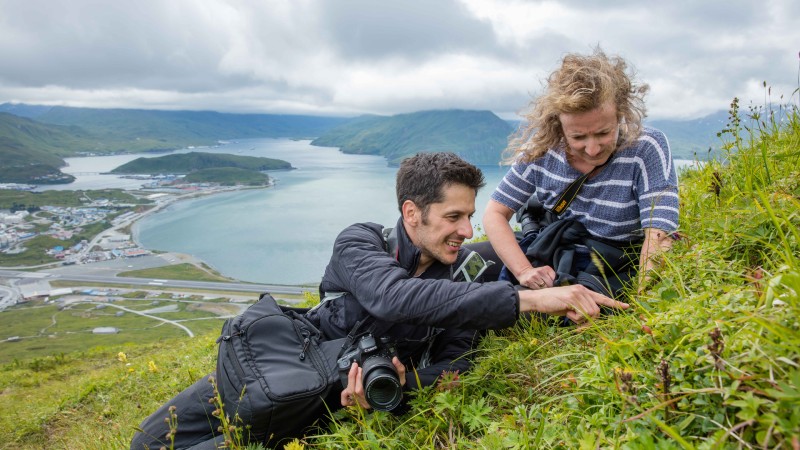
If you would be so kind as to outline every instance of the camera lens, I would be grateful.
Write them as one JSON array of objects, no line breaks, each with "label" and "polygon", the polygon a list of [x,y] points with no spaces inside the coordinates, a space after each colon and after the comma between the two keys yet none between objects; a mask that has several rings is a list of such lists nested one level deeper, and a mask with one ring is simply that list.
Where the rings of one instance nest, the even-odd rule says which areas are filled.
[{"label": "camera lens", "polygon": [[402,398],[402,387],[400,383],[399,377],[393,364],[387,358],[378,356],[366,359],[363,365],[363,381],[366,398],[373,409],[381,411],[388,411],[393,409],[398,406]]}]

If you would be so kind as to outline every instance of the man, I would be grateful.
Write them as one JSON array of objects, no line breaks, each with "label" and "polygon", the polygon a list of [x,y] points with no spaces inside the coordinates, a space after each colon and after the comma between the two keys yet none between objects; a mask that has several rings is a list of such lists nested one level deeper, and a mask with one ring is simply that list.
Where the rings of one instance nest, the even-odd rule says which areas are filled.
[{"label": "man", "polygon": [[[578,285],[541,290],[518,291],[508,282],[462,282],[465,274],[457,270],[470,253],[462,244],[473,235],[470,219],[475,211],[475,196],[485,182],[480,170],[451,153],[423,153],[405,160],[398,169],[396,188],[401,217],[387,239],[381,225],[370,223],[355,224],[345,229],[336,239],[330,261],[320,284],[321,304],[307,313],[307,317],[318,326],[328,340],[344,337],[359,321],[370,318],[377,335],[389,337],[394,343],[398,356],[393,362],[406,389],[434,384],[443,371],[467,371],[470,366],[469,355],[476,341],[477,330],[503,328],[514,324],[521,313],[536,312],[565,316],[579,324],[600,314],[600,305],[623,309],[629,307]],[[164,422],[170,404],[195,403],[212,395],[207,380],[202,379],[144,421],[132,444],[131,449],[156,448],[163,444],[157,439],[168,431]],[[209,413],[213,406],[196,408],[178,419],[181,426],[175,448],[215,449],[214,431],[218,423]],[[347,383],[339,398],[342,406],[360,405],[369,408],[364,392],[361,369],[355,362],[351,367]],[[179,436],[189,430],[190,437]]]}]

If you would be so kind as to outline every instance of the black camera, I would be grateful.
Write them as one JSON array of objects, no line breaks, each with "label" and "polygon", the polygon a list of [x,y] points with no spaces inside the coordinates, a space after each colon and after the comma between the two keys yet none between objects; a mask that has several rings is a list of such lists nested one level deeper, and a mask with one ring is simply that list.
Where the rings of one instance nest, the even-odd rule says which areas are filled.
[{"label": "black camera", "polygon": [[522,207],[516,212],[516,219],[521,228],[522,236],[526,236],[533,232],[539,231],[543,226],[542,222],[545,218],[546,210],[539,201],[537,195],[534,193]]},{"label": "black camera", "polygon": [[345,349],[338,361],[338,368],[343,387],[348,385],[348,375],[353,362],[357,363],[362,369],[362,382],[364,387],[366,399],[373,409],[381,411],[389,411],[398,406],[402,399],[402,386],[396,369],[391,359],[397,354],[387,337],[377,339],[371,334],[364,334],[353,343],[350,348]]}]

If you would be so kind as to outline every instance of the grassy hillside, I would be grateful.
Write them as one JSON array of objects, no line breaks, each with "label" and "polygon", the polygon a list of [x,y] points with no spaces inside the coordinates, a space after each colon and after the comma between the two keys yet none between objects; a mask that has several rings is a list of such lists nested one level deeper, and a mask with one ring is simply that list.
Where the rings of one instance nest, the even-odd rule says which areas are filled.
[{"label": "grassy hillside", "polygon": [[502,150],[506,147],[508,136],[514,131],[509,124],[488,111],[443,110],[441,111],[425,111],[388,117],[374,116],[361,117],[331,130],[313,141],[312,145],[338,147],[345,153],[383,155],[391,165],[396,165],[405,157],[420,152],[453,151],[474,164],[483,165],[497,165]]},{"label": "grassy hillside", "polygon": [[[795,111],[790,122],[780,125],[732,120],[725,157],[684,173],[681,178],[681,238],[661,262],[657,277],[641,295],[631,294],[632,310],[578,329],[557,327],[549,323],[524,320],[508,330],[489,333],[476,357],[476,366],[469,374],[447,375],[447,381],[414,397],[412,413],[399,417],[384,413],[365,414],[357,409],[336,412],[333,425],[304,440],[308,448],[648,448],[797,448],[800,443],[800,193],[800,119]],[[6,406],[0,414],[0,441],[5,448],[125,448],[137,424],[166,400],[213,369],[216,355],[215,332],[199,338],[172,337],[158,345],[115,344],[85,352],[11,363],[0,368],[0,389]],[[743,138],[743,127],[751,127],[758,139]]]},{"label": "grassy hillside", "polygon": [[81,130],[66,127],[40,124],[32,120],[5,113],[0,113],[0,159],[2,163],[0,167],[0,182],[10,182],[25,183],[37,180],[42,183],[55,182],[68,182],[73,181],[74,177],[64,174],[59,169],[66,164],[61,157],[69,154],[68,147],[79,147],[89,145],[88,141]]},{"label": "grassy hillside", "polygon": [[96,190],[53,190],[38,192],[11,190],[0,190],[0,209],[10,209],[14,210],[39,208],[43,206],[54,206],[73,207],[84,206],[94,200],[105,199],[123,203],[147,205],[154,203],[150,200],[138,198],[120,189],[98,189]]},{"label": "grassy hillside", "polygon": [[217,153],[192,152],[188,153],[168,155],[152,158],[138,158],[112,170],[111,173],[120,174],[158,174],[169,173],[184,174],[203,169],[227,167],[258,171],[270,170],[291,169],[291,164],[285,161],[271,158],[246,156]]}]

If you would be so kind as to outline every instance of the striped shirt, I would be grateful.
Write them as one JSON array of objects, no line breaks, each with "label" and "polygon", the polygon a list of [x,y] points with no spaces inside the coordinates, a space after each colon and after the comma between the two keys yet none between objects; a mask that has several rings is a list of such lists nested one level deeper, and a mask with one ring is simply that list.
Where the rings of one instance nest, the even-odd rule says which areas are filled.
[{"label": "striped shirt", "polygon": [[[644,228],[656,228],[672,233],[678,229],[678,190],[676,173],[668,142],[663,132],[646,126],[642,134],[633,146],[615,152],[606,166],[595,176],[585,182],[575,198],[561,217],[578,219],[593,236],[621,242],[642,238]],[[516,211],[522,207],[534,192],[543,206],[549,209],[553,207],[558,197],[569,185],[582,174],[567,163],[564,148],[551,149],[531,163],[513,164],[490,198]]]}]

